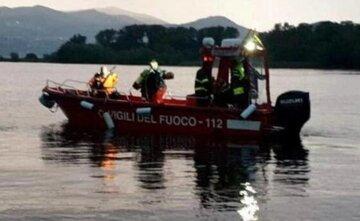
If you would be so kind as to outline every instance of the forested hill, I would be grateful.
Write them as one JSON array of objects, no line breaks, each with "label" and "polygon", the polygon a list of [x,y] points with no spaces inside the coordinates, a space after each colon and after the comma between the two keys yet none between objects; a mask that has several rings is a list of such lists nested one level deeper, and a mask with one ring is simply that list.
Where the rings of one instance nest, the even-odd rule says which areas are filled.
[{"label": "forested hill", "polygon": [[[69,63],[107,63],[130,64],[144,64],[155,57],[161,64],[176,65],[199,64],[199,50],[202,38],[206,36],[215,37],[216,44],[220,44],[222,38],[238,37],[238,30],[234,28],[214,27],[197,30],[193,28],[175,27],[165,27],[158,25],[132,25],[119,30],[104,30],[96,35],[96,43],[92,44],[86,43],[86,37],[77,34],[51,55],[45,57],[45,61]],[[269,50],[270,66],[274,67],[297,68],[328,68],[351,69],[360,69],[360,25],[349,22],[334,23],[330,22],[321,22],[314,24],[301,24],[296,27],[286,24],[276,24],[273,30],[261,34],[265,45]],[[148,43],[143,42],[145,35]]]}]

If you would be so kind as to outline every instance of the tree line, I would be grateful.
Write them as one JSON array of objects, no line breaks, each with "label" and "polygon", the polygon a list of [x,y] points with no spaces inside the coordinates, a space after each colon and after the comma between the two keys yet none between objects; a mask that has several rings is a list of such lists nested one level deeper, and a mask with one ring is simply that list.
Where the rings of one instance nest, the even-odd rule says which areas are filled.
[{"label": "tree line", "polygon": [[14,52],[11,52],[9,56],[11,57],[7,58],[0,55],[0,61],[18,62],[20,61],[31,62],[37,62],[42,61],[42,60],[38,58],[38,56],[34,53],[27,53],[24,57],[20,57],[18,53]]},{"label": "tree line", "polygon": [[233,38],[239,36],[237,29],[229,27],[213,27],[197,30],[193,28],[173,27],[165,27],[158,25],[132,25],[119,30],[110,29],[99,32],[95,37],[97,43],[86,43],[86,36],[77,35],[73,36],[69,41],[64,44],[54,53],[45,57],[46,60],[64,63],[106,63],[129,64],[145,64],[152,59],[157,59],[161,64],[178,65],[190,64],[199,62],[199,52],[204,36],[212,36],[219,45],[223,38]]},{"label": "tree line", "polygon": [[[56,52],[45,56],[40,61],[68,63],[98,63],[121,64],[145,64],[150,60],[156,58],[161,64],[172,65],[188,65],[200,63],[199,52],[203,37],[213,37],[217,45],[221,45],[221,40],[225,38],[233,38],[239,35],[238,30],[230,27],[213,27],[197,30],[193,28],[175,27],[165,27],[158,25],[132,25],[119,30],[110,29],[101,31],[95,36],[96,42],[88,43],[86,37],[81,35],[75,35],[60,47]],[[287,23],[275,25],[271,31],[260,33],[268,52],[271,67],[288,68],[329,68],[360,69],[360,25],[348,21],[339,23],[331,22],[321,22],[313,24],[302,23],[297,26],[292,26]],[[35,54],[29,54],[23,58],[19,58],[16,53],[12,53],[10,60],[15,61],[21,60],[34,61],[39,60]],[[0,60],[5,59],[0,56]]]},{"label": "tree line", "polygon": [[269,53],[270,63],[274,67],[289,67],[312,68],[323,68],[327,69],[332,68],[355,69],[360,69],[360,25],[349,21],[339,23],[329,22],[321,22],[313,24],[308,24],[304,23],[300,24],[296,27],[287,23],[281,24],[276,24],[273,30],[261,34]]}]

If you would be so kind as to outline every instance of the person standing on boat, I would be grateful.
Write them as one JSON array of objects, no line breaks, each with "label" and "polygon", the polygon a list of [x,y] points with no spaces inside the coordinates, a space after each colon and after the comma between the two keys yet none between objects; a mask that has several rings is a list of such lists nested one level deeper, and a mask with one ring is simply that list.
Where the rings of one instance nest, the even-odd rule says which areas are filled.
[{"label": "person standing on boat", "polygon": [[209,98],[212,93],[213,78],[212,77],[212,69],[214,61],[214,56],[212,55],[212,51],[211,51],[215,43],[213,38],[204,38],[203,41],[203,47],[200,51],[203,63],[201,68],[197,71],[195,82],[195,95],[198,97],[205,97]]},{"label": "person standing on boat", "polygon": [[249,63],[247,59],[248,58],[243,58],[239,59],[234,59],[232,64],[231,71],[231,81],[230,85],[232,96],[232,104],[239,108],[246,108],[249,104],[249,98],[250,82],[248,74],[249,72]]},{"label": "person standing on boat", "polygon": [[203,65],[197,72],[195,82],[195,95],[198,97],[210,97],[210,96],[212,93],[212,81],[213,83],[212,74],[212,66],[208,64],[207,65]]},{"label": "person standing on boat", "polygon": [[165,95],[167,87],[164,80],[167,79],[173,79],[175,75],[171,72],[167,72],[163,70],[160,69],[157,61],[156,60],[152,60],[149,64],[149,68],[143,71],[133,84],[133,88],[137,90],[141,89],[141,91],[142,97],[146,99],[151,102],[158,103],[162,103],[163,98]]}]

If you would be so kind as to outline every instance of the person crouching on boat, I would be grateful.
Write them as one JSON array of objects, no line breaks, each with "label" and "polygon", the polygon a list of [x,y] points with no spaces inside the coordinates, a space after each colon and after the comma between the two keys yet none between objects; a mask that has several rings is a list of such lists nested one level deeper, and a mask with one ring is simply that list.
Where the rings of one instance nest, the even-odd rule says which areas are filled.
[{"label": "person crouching on boat", "polygon": [[102,82],[101,75],[99,73],[95,73],[95,74],[88,83],[91,89],[94,90],[101,89],[102,87]]},{"label": "person crouching on boat", "polygon": [[120,97],[120,93],[118,92],[116,88],[118,81],[118,74],[115,73],[111,71],[108,71],[106,67],[102,67],[101,69],[103,74],[103,76],[105,76],[103,83],[103,90],[107,97],[114,99],[118,98]]},{"label": "person crouching on boat", "polygon": [[143,71],[133,84],[133,88],[137,90],[141,89],[141,91],[142,97],[146,99],[151,102],[158,103],[156,104],[162,103],[164,97],[166,92],[167,87],[164,80],[167,79],[173,79],[175,75],[171,72],[167,72],[163,70],[160,70],[158,63],[156,60],[152,60],[149,64],[149,68]]},{"label": "person crouching on boat", "polygon": [[116,88],[116,86],[118,82],[118,75],[115,73],[110,73],[105,79],[104,84],[103,82],[103,87],[105,92],[107,96],[114,99],[120,97],[120,95]]},{"label": "person crouching on boat", "polygon": [[95,74],[92,79],[88,82],[88,84],[90,88],[91,93],[93,96],[97,96],[102,93],[103,88],[103,84],[105,80],[104,74],[102,70],[101,69],[100,73],[95,73]]},{"label": "person crouching on boat", "polygon": [[92,79],[89,82],[90,87],[93,95],[102,97],[107,96],[111,98],[116,98],[120,96],[118,92],[117,91],[116,86],[118,82],[118,75],[109,71],[108,70],[104,65],[100,69],[100,73],[96,73]]}]

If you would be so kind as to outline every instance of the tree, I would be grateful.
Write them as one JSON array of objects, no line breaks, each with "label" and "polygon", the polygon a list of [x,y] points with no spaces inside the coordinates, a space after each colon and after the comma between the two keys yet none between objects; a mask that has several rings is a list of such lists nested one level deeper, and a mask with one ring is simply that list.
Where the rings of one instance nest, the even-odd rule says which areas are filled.
[{"label": "tree", "polygon": [[10,52],[10,57],[11,61],[19,61],[19,57],[18,53],[12,52],[11,54]]},{"label": "tree", "polygon": [[79,34],[74,35],[71,39],[70,37],[69,43],[78,44],[86,44],[86,40],[87,40],[86,36],[83,36]]},{"label": "tree", "polygon": [[30,53],[26,54],[26,55],[24,59],[30,61],[37,61],[38,59],[37,55],[33,53]]},{"label": "tree", "polygon": [[105,47],[113,47],[113,46],[116,41],[116,39],[117,31],[116,31],[113,29],[107,29],[109,30],[100,31],[95,37],[97,43]]},{"label": "tree", "polygon": [[282,27],[281,23],[276,23],[274,26],[274,31],[280,32],[282,29]]},{"label": "tree", "polygon": [[[86,44],[86,37],[81,35],[75,35],[60,47],[58,51],[48,56],[44,56],[44,60],[71,63],[111,63],[134,64],[143,64],[154,58],[158,59],[160,63],[176,65],[189,63],[193,64],[200,63],[199,56],[199,51],[204,37],[213,37],[219,46],[224,38],[237,38],[239,33],[237,29],[229,27],[211,27],[198,30],[193,28],[175,27],[166,27],[158,25],[132,25],[119,30],[103,30],[96,35],[96,44]],[[334,23],[330,22],[321,22],[313,24],[302,23],[295,27],[288,23],[276,24],[272,31],[260,33],[269,55],[270,64],[274,64],[278,67],[301,67],[324,68],[360,68],[360,25],[349,22]],[[144,44],[142,40],[145,34],[149,40],[148,44]]]},{"label": "tree", "polygon": [[360,58],[358,51],[360,46],[359,42],[360,38],[360,25],[348,21],[337,23],[326,21],[313,24],[302,23],[295,27],[287,23],[282,26],[280,24],[276,24],[273,31],[262,33],[263,38],[269,52],[271,63],[279,64],[283,67],[302,67],[325,68],[359,68]]}]

